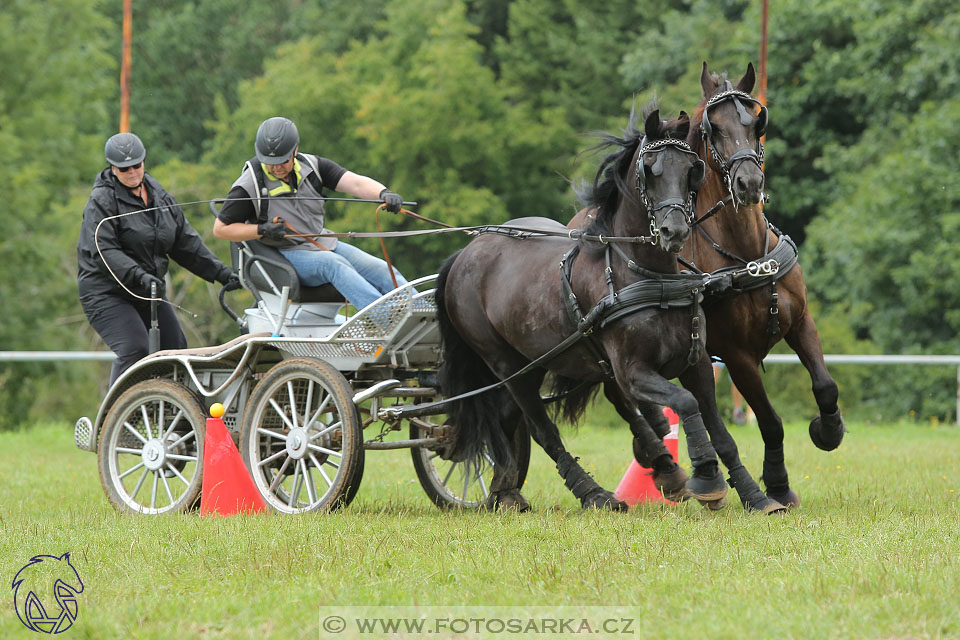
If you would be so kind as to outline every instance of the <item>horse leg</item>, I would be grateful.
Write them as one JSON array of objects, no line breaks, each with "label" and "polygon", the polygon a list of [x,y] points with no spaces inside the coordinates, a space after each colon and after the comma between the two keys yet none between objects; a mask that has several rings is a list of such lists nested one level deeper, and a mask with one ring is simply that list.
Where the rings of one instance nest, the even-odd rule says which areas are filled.
[{"label": "horse leg", "polygon": [[825,451],[835,450],[841,443],[846,431],[838,405],[838,387],[826,368],[819,336],[809,310],[805,310],[800,321],[785,337],[788,344],[796,353],[811,376],[812,388],[820,414],[810,423],[809,430],[810,437],[816,446]]},{"label": "horse leg", "polygon": [[645,367],[636,367],[617,378],[624,380],[624,391],[636,399],[639,404],[644,402],[648,412],[652,403],[669,406],[679,415],[686,438],[689,456],[694,470],[693,475],[686,484],[689,496],[703,502],[712,502],[722,500],[727,492],[727,485],[718,469],[717,454],[708,435],[695,397],[687,390],[672,384],[654,371]]},{"label": "horse leg", "polygon": [[[748,510],[768,514],[786,509],[781,503],[765,495],[741,462],[736,444],[720,417],[716,402],[715,388],[712,367],[708,357],[705,353],[699,362],[685,371],[680,377],[681,382],[697,399],[710,438],[721,460],[728,470],[731,485],[737,492],[744,506]],[[715,505],[705,504],[709,508],[720,508]]]},{"label": "horse leg", "polygon": [[800,506],[800,498],[789,486],[788,473],[785,465],[783,445],[784,433],[781,419],[772,406],[766,393],[758,367],[749,354],[739,351],[725,356],[725,363],[730,374],[731,379],[754,411],[765,449],[761,479],[766,487],[766,495],[790,508]]},{"label": "horse leg", "polygon": [[[516,510],[520,512],[525,512],[530,510],[529,502],[523,497],[520,491],[519,471],[517,465],[517,458],[515,454],[510,465],[493,465],[493,476],[491,481],[490,494],[485,503],[485,507],[492,510]],[[530,438],[523,423],[525,419],[519,407],[512,400],[505,403],[502,414],[502,423],[506,431],[507,425],[515,425],[513,433],[507,435],[514,445],[514,452],[518,451],[521,445],[520,439]]]},{"label": "horse leg", "polygon": [[[633,451],[636,461],[643,467],[652,470],[652,478],[657,489],[669,500],[682,501],[689,497],[686,486],[689,478],[684,470],[676,462],[664,443],[663,438],[669,431],[669,425],[658,405],[647,405],[653,409],[652,414],[642,413],[625,397],[618,384],[609,382],[604,385],[605,395],[623,419],[628,423],[633,434]],[[650,420],[659,416],[659,421]]]},{"label": "horse leg", "polygon": [[[629,508],[627,504],[615,498],[612,493],[600,487],[567,451],[564,446],[557,426],[549,417],[539,392],[542,375],[527,375],[506,385],[526,417],[531,436],[544,450],[556,464],[559,475],[564,479],[565,485],[581,502],[582,508],[600,508],[623,512]],[[505,378],[508,371],[498,371]]]}]

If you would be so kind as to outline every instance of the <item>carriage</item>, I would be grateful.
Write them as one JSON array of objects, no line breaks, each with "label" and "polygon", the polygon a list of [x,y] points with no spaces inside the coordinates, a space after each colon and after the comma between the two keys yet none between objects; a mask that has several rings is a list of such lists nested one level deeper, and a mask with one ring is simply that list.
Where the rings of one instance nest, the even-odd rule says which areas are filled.
[{"label": "carriage", "polygon": [[[198,504],[202,481],[204,434],[207,410],[214,402],[225,406],[223,420],[266,504],[275,512],[290,513],[332,509],[349,504],[360,487],[366,451],[409,448],[419,482],[431,500],[440,507],[479,508],[488,499],[493,465],[487,460],[452,461],[447,454],[455,432],[441,415],[404,418],[383,409],[438,401],[437,373],[440,350],[432,276],[422,277],[387,294],[347,319],[345,299],[331,286],[302,287],[292,267],[277,250],[255,241],[232,243],[232,258],[245,287],[253,294],[255,305],[237,316],[219,295],[222,308],[241,326],[242,335],[224,344],[211,347],[153,352],[123,373],[107,392],[94,419],[80,418],[75,427],[75,445],[98,454],[101,483],[110,501],[122,512],[153,514],[191,509]],[[525,474],[529,456],[529,440],[517,450],[521,473]]]}]

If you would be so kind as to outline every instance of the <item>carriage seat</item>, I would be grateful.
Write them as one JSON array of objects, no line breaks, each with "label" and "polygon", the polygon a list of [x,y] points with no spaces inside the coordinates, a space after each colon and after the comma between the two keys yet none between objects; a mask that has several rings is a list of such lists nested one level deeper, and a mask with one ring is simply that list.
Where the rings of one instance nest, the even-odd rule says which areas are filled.
[{"label": "carriage seat", "polygon": [[257,240],[231,242],[231,253],[234,267],[238,272],[244,285],[259,299],[262,292],[279,296],[283,286],[289,286],[289,301],[297,303],[343,303],[346,299],[331,283],[315,287],[302,286],[293,267],[280,251]]}]

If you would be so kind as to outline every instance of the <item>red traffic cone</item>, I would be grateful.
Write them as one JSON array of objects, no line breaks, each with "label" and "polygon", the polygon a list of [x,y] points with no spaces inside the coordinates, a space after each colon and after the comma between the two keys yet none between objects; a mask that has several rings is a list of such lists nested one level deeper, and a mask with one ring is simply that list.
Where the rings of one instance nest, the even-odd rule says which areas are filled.
[{"label": "red traffic cone", "polygon": [[[643,467],[633,460],[614,493],[614,497],[632,506],[640,502],[655,502],[671,504],[677,504],[664,498],[662,494],[656,487],[652,479],[651,470]],[[676,413],[668,407],[664,407],[663,411],[668,420],[670,431],[664,438],[664,443],[676,462],[678,458],[678,439],[679,419]]]},{"label": "red traffic cone", "polygon": [[229,515],[240,513],[253,513],[265,511],[266,506],[241,458],[239,453],[222,420],[224,409],[221,404],[216,403],[210,407],[211,418],[207,418],[204,445],[204,461],[200,512],[202,516],[214,514]]}]

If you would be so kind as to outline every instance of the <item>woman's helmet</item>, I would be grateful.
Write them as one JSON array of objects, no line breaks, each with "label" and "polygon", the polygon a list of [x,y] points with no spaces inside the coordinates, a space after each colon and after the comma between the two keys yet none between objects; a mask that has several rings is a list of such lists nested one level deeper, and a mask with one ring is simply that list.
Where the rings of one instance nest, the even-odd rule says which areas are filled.
[{"label": "woman's helmet", "polygon": [[146,153],[145,148],[139,137],[132,133],[118,133],[108,139],[105,145],[105,159],[111,165],[120,168],[126,168],[140,163],[144,160]]},{"label": "woman's helmet", "polygon": [[264,121],[260,126],[257,132],[255,146],[257,158],[264,164],[271,165],[281,164],[289,160],[299,143],[299,135],[295,124],[289,119],[282,117],[273,117]]}]

